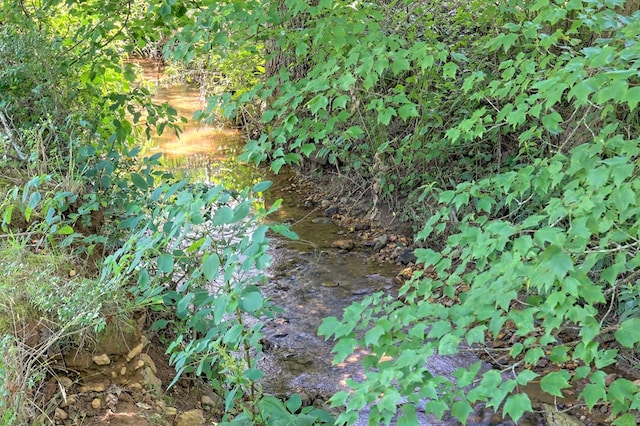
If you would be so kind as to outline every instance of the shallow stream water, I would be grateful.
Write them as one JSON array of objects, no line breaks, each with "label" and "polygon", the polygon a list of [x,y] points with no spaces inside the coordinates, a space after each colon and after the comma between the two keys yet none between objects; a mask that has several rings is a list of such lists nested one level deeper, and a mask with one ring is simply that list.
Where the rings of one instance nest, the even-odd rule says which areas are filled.
[{"label": "shallow stream water", "polygon": [[[297,186],[295,180],[286,174],[274,176],[267,171],[236,162],[235,158],[241,150],[243,141],[241,134],[236,130],[201,127],[188,123],[179,139],[169,132],[153,141],[148,153],[162,151],[164,165],[174,173],[190,175],[196,181],[222,183],[237,189],[265,179],[273,180],[276,184],[264,197],[267,207],[280,197],[284,201],[272,219],[291,224],[292,228],[300,237],[299,242],[274,238],[271,249],[272,264],[262,293],[283,310],[276,318],[265,322],[264,357],[259,364],[265,375],[263,386],[266,392],[282,396],[298,392],[307,403],[320,403],[339,390],[345,389],[345,379],[352,378],[357,379],[364,374],[358,360],[365,353],[357,353],[338,366],[333,365],[331,351],[333,344],[316,335],[317,330],[323,318],[329,316],[341,317],[344,308],[368,294],[381,290],[394,292],[393,276],[399,271],[396,265],[380,265],[370,260],[371,253],[355,251],[346,252],[331,248],[331,243],[342,236],[339,228],[322,217],[322,212],[303,207],[305,195]],[[202,107],[197,87],[181,84],[174,84],[168,87],[157,86],[156,102],[169,102],[182,116],[190,118],[196,110]],[[426,362],[431,373],[450,376],[459,366],[467,366],[477,361],[477,357],[462,354],[451,357],[434,357]],[[514,424],[478,407],[468,424],[479,425]],[[441,421],[423,414],[419,423],[423,425],[453,425],[459,423],[451,419]],[[151,63],[142,63],[148,81],[160,76],[160,71]],[[367,414],[365,410],[358,424],[367,424]],[[525,424],[541,424],[534,421]]]}]

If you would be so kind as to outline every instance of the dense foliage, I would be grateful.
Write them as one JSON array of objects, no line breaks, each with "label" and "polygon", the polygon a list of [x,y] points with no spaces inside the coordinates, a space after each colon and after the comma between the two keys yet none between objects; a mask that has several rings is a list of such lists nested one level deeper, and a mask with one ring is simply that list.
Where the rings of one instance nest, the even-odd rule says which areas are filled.
[{"label": "dense foliage", "polygon": [[[178,117],[169,105],[152,105],[147,91],[132,84],[135,78],[121,56],[161,48],[166,62],[204,84],[210,103],[197,117],[209,121],[218,115],[250,125],[255,138],[247,143],[243,159],[269,162],[274,170],[311,160],[348,177],[373,195],[372,218],[383,202],[416,229],[418,270],[395,297],[377,293],[349,307],[342,318],[326,318],[319,333],[336,339],[336,363],[360,348],[368,349],[366,379],[333,397],[333,405],[346,407],[337,423],[353,423],[362,409],[371,404],[371,422],[388,422],[399,413],[404,424],[414,424],[417,407],[441,417],[447,410],[464,423],[474,403],[483,402],[516,420],[532,408],[528,395],[512,391],[537,379],[544,393],[561,397],[565,388],[580,385],[580,399],[590,408],[609,405],[615,425],[635,424],[640,408],[639,388],[627,378],[605,381],[605,368],[623,360],[637,365],[640,321],[639,258],[639,199],[640,14],[637,0],[527,0],[452,2],[394,1],[205,1],[113,2],[4,2],[0,22],[0,132],[5,164],[21,171],[3,204],[3,228],[38,240],[37,246],[72,251],[88,259],[96,250],[104,254],[94,281],[134,296],[135,305],[174,313],[159,318],[156,329],[170,328],[176,340],[168,347],[179,374],[204,374],[226,399],[227,420],[273,423],[285,417],[298,424],[329,421],[324,412],[301,409],[298,397],[284,403],[260,394],[253,347],[259,350],[260,318],[270,312],[257,287],[254,272],[265,268],[266,227],[259,222],[265,214],[251,199],[268,185],[255,183],[236,199],[223,186],[194,187],[157,169],[157,157],[137,160],[135,124],[144,122],[147,134],[173,127]],[[475,350],[515,329],[496,370],[481,371],[480,364],[455,372],[455,382],[424,370],[427,357]],[[14,337],[3,337],[0,375],[6,376],[16,352]],[[0,408],[11,421],[18,407],[5,408],[9,393],[0,385]],[[529,368],[544,358],[551,366],[541,378]],[[93,328],[100,329],[100,314],[90,310]]]}]

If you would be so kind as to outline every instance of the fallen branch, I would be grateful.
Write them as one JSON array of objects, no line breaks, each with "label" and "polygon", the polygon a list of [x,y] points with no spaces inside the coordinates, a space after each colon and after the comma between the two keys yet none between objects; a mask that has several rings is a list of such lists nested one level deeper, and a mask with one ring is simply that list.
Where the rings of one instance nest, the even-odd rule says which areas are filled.
[{"label": "fallen branch", "polygon": [[23,161],[27,160],[28,157],[22,152],[11,127],[4,112],[0,109],[0,120],[4,128],[4,132],[7,136],[11,142],[12,146],[17,154],[19,159]]}]

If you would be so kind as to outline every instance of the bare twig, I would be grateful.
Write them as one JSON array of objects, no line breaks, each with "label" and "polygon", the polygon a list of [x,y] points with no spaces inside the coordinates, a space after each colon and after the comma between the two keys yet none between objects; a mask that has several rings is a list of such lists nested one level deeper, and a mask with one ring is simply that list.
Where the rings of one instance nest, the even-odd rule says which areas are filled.
[{"label": "bare twig", "polygon": [[12,146],[17,154],[19,159],[23,161],[27,160],[28,157],[22,152],[13,132],[6,115],[4,111],[0,110],[0,120],[2,123],[4,130],[4,132],[7,136],[11,142]]}]

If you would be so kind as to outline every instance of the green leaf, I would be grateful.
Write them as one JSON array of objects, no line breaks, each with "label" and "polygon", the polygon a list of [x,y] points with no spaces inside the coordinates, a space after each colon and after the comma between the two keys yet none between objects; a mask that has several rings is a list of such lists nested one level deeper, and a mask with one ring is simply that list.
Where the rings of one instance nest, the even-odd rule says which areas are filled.
[{"label": "green leaf", "polygon": [[205,255],[203,260],[202,267],[205,278],[209,281],[215,280],[219,276],[220,270],[219,271],[220,264],[219,256],[215,253],[209,253]]},{"label": "green leaf", "polygon": [[228,224],[232,222],[234,216],[234,212],[232,208],[228,206],[223,206],[216,210],[213,218],[212,223],[217,226]]},{"label": "green leaf", "polygon": [[172,255],[168,254],[164,254],[160,255],[157,260],[158,269],[160,272],[169,273],[173,272],[174,268],[174,259]]},{"label": "green leaf", "polygon": [[583,398],[590,410],[600,401],[606,401],[606,393],[604,383],[591,383],[586,385],[578,397]]},{"label": "green leaf", "polygon": [[252,191],[252,192],[256,193],[260,193],[265,191],[271,187],[273,183],[272,181],[266,180],[258,183],[253,186]]},{"label": "green leaf", "polygon": [[235,345],[235,344],[239,343],[241,334],[242,334],[243,330],[243,326],[240,324],[234,324],[225,334],[224,338],[223,339],[223,343],[229,344],[230,343]]},{"label": "green leaf", "polygon": [[249,368],[243,372],[243,377],[252,381],[256,381],[262,379],[260,378],[264,377],[264,373],[259,369],[253,368]]},{"label": "green leaf", "polygon": [[457,63],[451,62],[447,62],[443,67],[443,77],[446,78],[455,78],[458,67]]},{"label": "green leaf", "polygon": [[286,406],[287,410],[291,413],[296,413],[296,412],[302,405],[302,400],[299,394],[292,394],[288,400],[287,399]]},{"label": "green leaf", "polygon": [[384,328],[379,325],[377,325],[372,328],[365,333],[364,341],[366,346],[377,345],[380,337],[385,334]]},{"label": "green leaf", "polygon": [[419,115],[415,104],[406,104],[402,106],[397,110],[397,111],[400,118],[405,121],[409,118],[412,117],[418,117]]},{"label": "green leaf", "polygon": [[524,413],[533,411],[530,398],[524,392],[519,394],[511,395],[506,399],[503,410],[503,413],[511,417],[513,421],[517,423]]},{"label": "green leaf", "polygon": [[631,318],[621,323],[619,327],[615,334],[615,339],[621,344],[625,347],[632,348],[636,343],[640,342],[640,318]]},{"label": "green leaf", "polygon": [[186,318],[190,313],[190,304],[195,295],[194,293],[186,293],[176,305],[176,316],[181,319]]},{"label": "green leaf", "polygon": [[570,373],[565,370],[562,370],[550,373],[542,378],[540,382],[540,385],[543,391],[549,394],[554,396],[563,397],[562,390],[563,389],[570,387],[568,381],[571,377]]},{"label": "green leaf", "polygon": [[144,190],[148,189],[148,185],[145,179],[140,175],[136,173],[132,173],[131,175],[131,179],[134,185],[139,188],[139,189]]},{"label": "green leaf", "polygon": [[269,226],[271,230],[283,236],[292,240],[298,240],[299,236],[286,225],[282,224],[273,224]]},{"label": "green leaf", "polygon": [[56,231],[56,234],[61,235],[68,235],[73,234],[74,231],[72,227],[68,225],[65,225],[61,227]]},{"label": "green leaf", "polygon": [[255,312],[263,306],[263,297],[259,291],[251,291],[242,295],[240,299],[240,306],[243,311],[251,313]]}]

